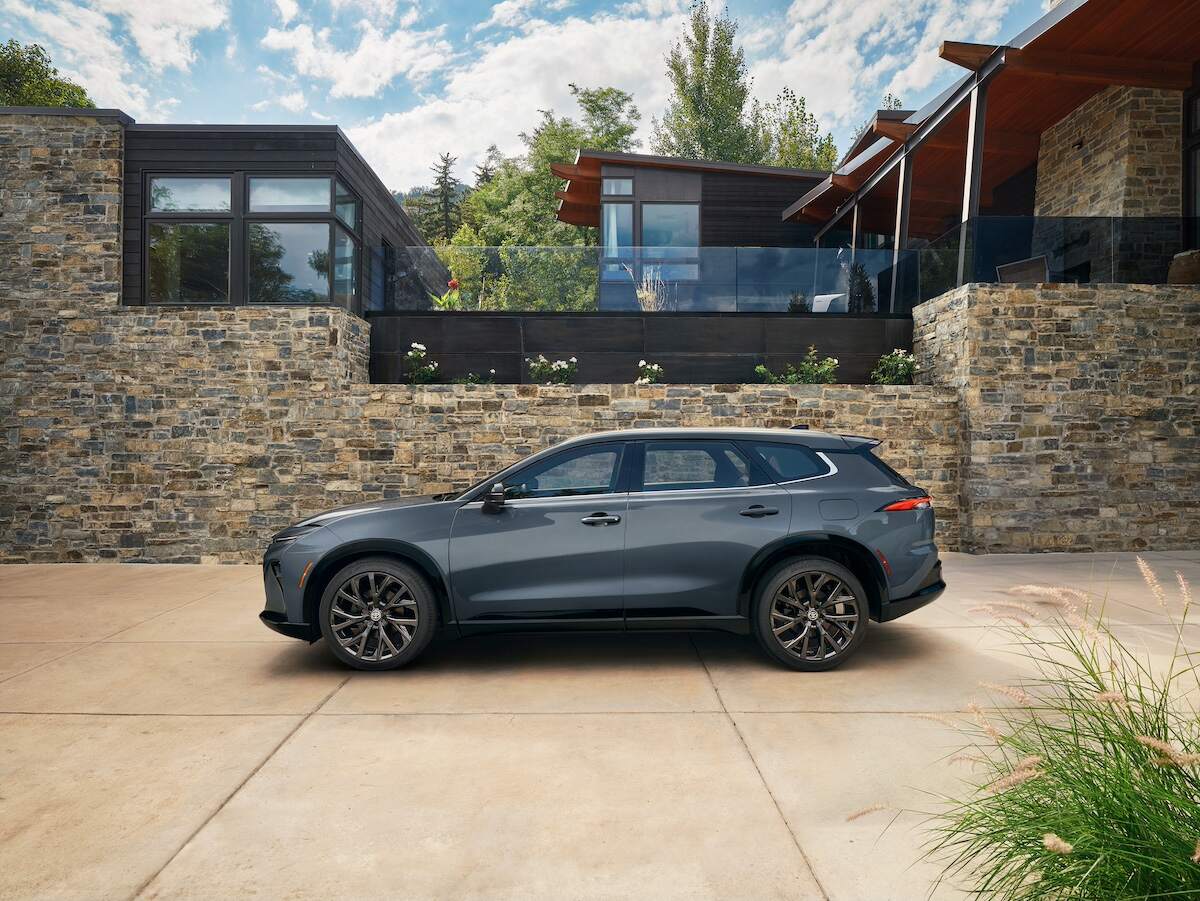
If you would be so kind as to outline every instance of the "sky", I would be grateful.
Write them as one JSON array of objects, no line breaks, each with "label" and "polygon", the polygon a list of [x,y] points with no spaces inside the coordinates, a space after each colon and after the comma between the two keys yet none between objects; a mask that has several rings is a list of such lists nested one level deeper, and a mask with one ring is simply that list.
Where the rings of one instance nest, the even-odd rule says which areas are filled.
[{"label": "sky", "polygon": [[[451,152],[464,181],[491,143],[510,156],[521,152],[520,132],[533,129],[543,109],[573,115],[569,83],[584,87],[615,86],[630,92],[642,114],[641,149],[648,151],[652,117],[660,115],[670,97],[664,59],[687,14],[687,0],[498,0],[58,0],[0,0],[0,37],[43,44],[62,73],[84,85],[98,106],[120,108],[142,123],[339,124],[389,187],[399,191],[429,182],[429,168],[441,152]],[[738,22],[756,97],[769,102],[785,86],[800,94],[843,151],[887,91],[916,109],[963,73],[936,56],[941,40],[1003,41],[1042,15],[1046,0],[729,0],[728,11]]]}]

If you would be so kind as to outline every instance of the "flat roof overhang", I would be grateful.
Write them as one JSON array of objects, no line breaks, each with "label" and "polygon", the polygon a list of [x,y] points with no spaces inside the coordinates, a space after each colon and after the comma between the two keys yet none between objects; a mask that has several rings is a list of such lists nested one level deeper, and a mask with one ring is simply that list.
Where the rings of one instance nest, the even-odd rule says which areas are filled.
[{"label": "flat roof overhang", "polygon": [[702,172],[731,173],[792,180],[806,186],[828,175],[826,171],[752,165],[627,153],[580,149],[573,164],[557,163],[549,165],[553,174],[567,183],[555,194],[559,201],[557,219],[575,225],[600,227],[600,196],[602,167],[606,165]]},{"label": "flat roof overhang", "polygon": [[983,45],[946,42],[941,47],[942,58],[968,69],[969,74],[921,110],[902,119],[880,113],[869,127],[878,140],[869,146],[860,140],[858,153],[841,165],[835,173],[783,212],[783,219],[819,224],[825,232],[857,206],[859,230],[890,235],[896,228],[898,161],[904,155],[911,170],[908,235],[935,239],[961,222],[970,118],[969,89],[984,79],[987,89],[979,204],[986,210],[997,187],[1037,163],[1041,133],[1107,87],[1118,85],[1181,90],[1191,86],[1193,66],[1200,57],[1200,4],[1193,0],[1155,0],[1154,4],[1122,0],[1067,0],[1006,45]]}]

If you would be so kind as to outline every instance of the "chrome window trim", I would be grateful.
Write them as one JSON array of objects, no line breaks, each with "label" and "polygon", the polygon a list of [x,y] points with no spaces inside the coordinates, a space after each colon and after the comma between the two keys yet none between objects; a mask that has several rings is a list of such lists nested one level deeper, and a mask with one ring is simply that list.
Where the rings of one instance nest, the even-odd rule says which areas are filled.
[{"label": "chrome window trim", "polygon": [[780,482],[776,483],[780,485],[787,485],[800,483],[828,477],[837,474],[839,470],[836,465],[825,453],[818,451],[814,451],[815,455],[821,459],[828,466],[828,471],[824,473],[812,476]]}]

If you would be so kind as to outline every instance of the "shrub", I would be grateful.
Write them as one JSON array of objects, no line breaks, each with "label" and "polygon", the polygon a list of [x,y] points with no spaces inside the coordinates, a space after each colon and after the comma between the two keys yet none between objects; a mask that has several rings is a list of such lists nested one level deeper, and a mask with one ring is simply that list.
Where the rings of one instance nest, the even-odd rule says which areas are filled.
[{"label": "shrub", "polygon": [[876,384],[895,385],[908,385],[913,384],[915,375],[919,368],[914,354],[899,349],[896,349],[880,358],[870,375],[871,381]]},{"label": "shrub", "polygon": [[439,367],[437,361],[427,361],[427,348],[422,344],[413,342],[405,356],[408,364],[408,373],[410,384],[428,384],[437,381],[439,374]]},{"label": "shrub", "polygon": [[[1025,603],[994,604],[992,610],[1017,622],[1012,631],[1037,674],[1022,686],[994,686],[1006,702],[991,714],[973,706],[976,772],[971,790],[939,814],[934,852],[946,857],[945,874],[969,879],[975,896],[1004,899],[1194,897],[1200,896],[1200,727],[1193,704],[1200,681],[1184,640],[1191,591],[1183,576],[1176,574],[1184,611],[1178,624],[1172,616],[1174,653],[1157,664],[1114,635],[1101,617],[1090,617],[1085,593],[1030,585],[1015,589],[1055,608],[1052,626],[1035,631],[1019,628],[1041,613]],[[1138,558],[1150,594],[1166,610],[1166,592],[1148,566]]]},{"label": "shrub", "polygon": [[755,371],[761,381],[768,384],[835,384],[839,362],[836,358],[828,357],[818,359],[816,346],[810,346],[808,352],[798,365],[788,364],[784,373],[776,374],[764,364],[756,366]]},{"label": "shrub", "polygon": [[574,356],[567,360],[560,360],[550,361],[543,355],[539,354],[537,358],[532,359],[526,358],[526,362],[530,377],[534,382],[546,384],[571,384],[577,368],[577,360]]},{"label": "shrub", "polygon": [[634,382],[635,385],[646,385],[655,384],[660,383],[664,374],[664,369],[660,364],[652,363],[648,363],[644,360],[640,360],[637,367],[638,375]]},{"label": "shrub", "polygon": [[487,374],[482,376],[469,371],[466,376],[455,380],[455,384],[473,385],[482,384],[492,384],[495,379],[496,370],[494,368],[488,370]]}]

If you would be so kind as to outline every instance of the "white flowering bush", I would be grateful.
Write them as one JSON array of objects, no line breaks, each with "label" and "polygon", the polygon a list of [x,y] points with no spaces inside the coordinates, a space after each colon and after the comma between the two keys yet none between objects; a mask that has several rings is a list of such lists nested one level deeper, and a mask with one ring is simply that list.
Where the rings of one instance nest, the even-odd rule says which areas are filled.
[{"label": "white flowering bush", "polygon": [[455,380],[456,384],[474,385],[481,384],[491,384],[495,382],[496,370],[493,368],[488,370],[486,374],[480,375],[470,370],[466,376]]},{"label": "white flowering bush", "polygon": [[661,382],[664,374],[664,369],[660,364],[650,363],[644,360],[640,360],[637,367],[638,375],[634,382],[635,385],[647,385],[656,384]]},{"label": "white flowering bush", "polygon": [[413,342],[405,356],[408,366],[408,373],[410,384],[428,384],[437,381],[439,374],[439,368],[438,363],[427,359],[427,347],[419,342]]},{"label": "white flowering bush", "polygon": [[797,365],[789,364],[783,373],[776,373],[763,364],[756,366],[755,371],[761,381],[768,384],[832,384],[836,383],[839,362],[837,358],[831,357],[818,358],[817,348],[811,345],[806,355]]},{"label": "white flowering bush", "polygon": [[537,383],[548,384],[569,384],[573,381],[576,371],[578,362],[576,357],[572,357],[567,360],[560,360],[550,361],[544,355],[540,354],[535,358],[525,358],[531,380]]},{"label": "white flowering bush", "polygon": [[870,375],[871,381],[876,384],[893,385],[906,385],[913,384],[916,374],[920,368],[913,353],[907,352],[901,349],[896,349],[880,358]]}]

